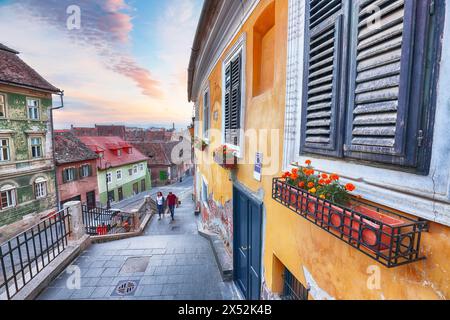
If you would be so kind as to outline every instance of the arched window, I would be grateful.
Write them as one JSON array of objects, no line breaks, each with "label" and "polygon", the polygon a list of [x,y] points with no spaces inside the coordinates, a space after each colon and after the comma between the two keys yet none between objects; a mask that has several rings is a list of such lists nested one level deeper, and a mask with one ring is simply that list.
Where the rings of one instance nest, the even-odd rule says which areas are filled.
[{"label": "arched window", "polygon": [[46,197],[47,195],[47,179],[46,179],[42,177],[38,177],[35,181],[34,183],[35,197],[37,199],[41,199]]},{"label": "arched window", "polygon": [[2,210],[14,207],[17,205],[16,198],[16,188],[15,186],[10,184],[5,184],[7,185],[3,185],[0,189],[0,210]]}]

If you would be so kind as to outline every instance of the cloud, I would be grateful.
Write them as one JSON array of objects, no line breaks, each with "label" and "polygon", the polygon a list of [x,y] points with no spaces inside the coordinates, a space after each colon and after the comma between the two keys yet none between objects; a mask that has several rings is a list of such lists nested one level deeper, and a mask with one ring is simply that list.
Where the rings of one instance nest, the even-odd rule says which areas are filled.
[{"label": "cloud", "polygon": [[67,15],[66,11],[67,7],[74,4],[73,0],[24,0],[19,5],[21,11],[28,13],[30,17],[29,21],[36,24],[53,26],[67,37],[83,46],[95,48],[100,55],[104,57],[105,66],[133,80],[142,90],[143,94],[153,98],[162,98],[162,91],[157,87],[160,82],[153,78],[150,71],[138,64],[130,52],[130,34],[133,30],[131,7],[122,0],[82,0],[75,3],[80,7],[81,15],[81,30],[67,30],[66,25]]},{"label": "cloud", "polygon": [[[180,124],[187,124],[191,116],[191,106],[186,99],[186,71],[192,42],[199,13],[200,0],[164,0],[164,9],[158,19],[149,21],[143,30],[153,32],[155,40],[147,45],[156,59],[140,56],[140,64],[133,50],[133,41],[140,40],[130,38],[134,28],[144,28],[144,26],[133,25],[133,8],[123,0],[45,0],[22,0],[11,4],[0,6],[0,29],[2,33],[1,42],[20,51],[23,59],[54,85],[65,90],[65,108],[55,112],[56,128],[63,128],[73,125],[86,125],[115,123],[140,126]],[[81,8],[82,30],[67,30],[66,25],[66,6],[70,4],[78,4]],[[150,71],[149,65],[144,65],[147,59],[154,63]],[[166,21],[177,21],[170,24]]]},{"label": "cloud", "polygon": [[153,79],[149,71],[137,65],[134,60],[129,57],[121,57],[120,61],[111,68],[116,71],[133,79],[143,91],[144,94],[155,98],[163,98],[163,93],[159,88],[160,84],[159,81]]}]

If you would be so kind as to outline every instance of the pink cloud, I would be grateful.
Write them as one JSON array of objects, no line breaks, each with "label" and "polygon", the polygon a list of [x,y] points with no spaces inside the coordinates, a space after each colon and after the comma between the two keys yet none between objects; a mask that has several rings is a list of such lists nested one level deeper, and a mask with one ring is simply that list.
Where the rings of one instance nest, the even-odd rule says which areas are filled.
[{"label": "pink cloud", "polygon": [[108,13],[104,16],[99,19],[98,26],[99,30],[113,35],[113,40],[116,40],[122,43],[125,43],[129,41],[129,35],[133,28],[132,19],[130,15],[118,12],[113,13]]},{"label": "pink cloud", "polygon": [[134,80],[143,91],[143,94],[153,98],[157,98],[162,99],[163,95],[159,88],[160,84],[157,80],[153,79],[152,75],[148,70],[138,66],[134,60],[128,57],[123,57],[113,66],[113,70],[130,78]]},{"label": "pink cloud", "polygon": [[101,1],[101,3],[100,3],[106,11],[112,12],[116,12],[120,10],[127,9],[130,7],[123,1],[125,0],[108,0],[106,1]]}]

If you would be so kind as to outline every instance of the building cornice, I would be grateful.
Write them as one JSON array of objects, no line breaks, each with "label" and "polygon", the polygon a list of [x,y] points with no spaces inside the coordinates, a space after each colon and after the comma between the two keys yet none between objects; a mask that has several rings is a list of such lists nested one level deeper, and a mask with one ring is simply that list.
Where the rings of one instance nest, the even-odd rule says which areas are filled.
[{"label": "building cornice", "polygon": [[[188,95],[189,101],[196,102],[197,98],[197,94],[201,88],[205,80],[210,74],[212,70],[217,63],[224,52],[231,42],[237,35],[242,27],[261,0],[249,0],[244,3],[240,1],[221,1],[219,11],[211,29],[206,34],[204,30],[197,30],[196,40],[200,31],[202,35],[201,44],[197,49],[195,55],[191,56],[190,73],[190,77],[188,80]],[[203,23],[208,19],[203,17]]]}]

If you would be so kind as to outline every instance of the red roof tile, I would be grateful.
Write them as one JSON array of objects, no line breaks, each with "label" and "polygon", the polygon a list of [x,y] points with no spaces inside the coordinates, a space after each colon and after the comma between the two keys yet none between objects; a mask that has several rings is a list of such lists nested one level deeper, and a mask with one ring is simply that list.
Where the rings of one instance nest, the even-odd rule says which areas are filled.
[{"label": "red roof tile", "polygon": [[32,68],[19,58],[18,52],[5,46],[0,43],[0,81],[8,84],[15,85],[24,86],[40,90],[49,91],[55,93],[60,92],[60,90],[52,85],[47,81]]},{"label": "red roof tile", "polygon": [[[132,149],[132,153],[122,152],[122,156],[117,156],[113,151],[116,146],[120,148],[120,144],[127,143],[119,137],[108,137],[86,136],[77,137],[92,150],[96,152],[104,151],[103,158],[98,160],[99,166],[103,168],[108,161],[112,167],[116,167],[148,160],[148,158],[135,148]],[[110,147],[114,147],[113,149]]]}]

